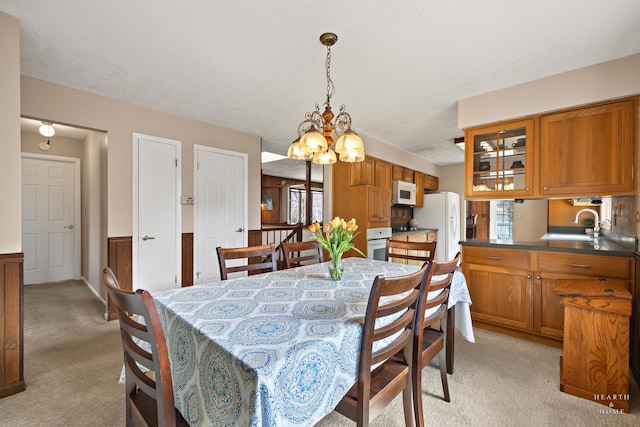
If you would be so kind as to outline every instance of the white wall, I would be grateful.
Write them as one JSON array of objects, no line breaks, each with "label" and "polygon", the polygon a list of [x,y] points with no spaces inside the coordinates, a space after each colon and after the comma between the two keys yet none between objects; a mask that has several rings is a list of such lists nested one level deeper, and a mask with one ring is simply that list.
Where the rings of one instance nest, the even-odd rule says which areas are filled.
[{"label": "white wall", "polygon": [[640,93],[640,53],[630,56],[563,73],[545,78],[480,95],[460,100],[458,104],[458,125],[459,129],[521,117],[617,98],[633,95]]}]

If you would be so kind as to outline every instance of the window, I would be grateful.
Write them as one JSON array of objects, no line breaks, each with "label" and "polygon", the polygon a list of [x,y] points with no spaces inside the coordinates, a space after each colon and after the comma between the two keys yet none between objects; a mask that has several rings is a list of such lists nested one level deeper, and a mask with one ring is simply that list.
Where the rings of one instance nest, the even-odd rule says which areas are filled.
[{"label": "window", "polygon": [[[289,218],[288,222],[291,224],[301,223],[305,223],[306,211],[306,193],[304,188],[299,188],[289,187]],[[310,224],[317,221],[321,223],[323,216],[323,191],[311,190],[312,208]]]},{"label": "window", "polygon": [[512,240],[513,236],[513,200],[497,200],[495,201],[496,215],[495,214],[496,222],[496,238],[499,240]]}]

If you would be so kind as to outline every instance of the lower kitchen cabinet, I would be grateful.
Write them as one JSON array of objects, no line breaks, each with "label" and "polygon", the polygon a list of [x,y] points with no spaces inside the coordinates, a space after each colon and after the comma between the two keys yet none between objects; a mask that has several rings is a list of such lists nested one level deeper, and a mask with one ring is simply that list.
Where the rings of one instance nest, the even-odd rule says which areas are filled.
[{"label": "lower kitchen cabinet", "polygon": [[[437,237],[437,231],[431,231],[427,232],[418,232],[400,235],[396,235],[392,237],[392,240],[402,241],[409,242],[429,242],[436,241]],[[419,265],[423,264],[419,261],[415,260],[397,259],[393,259],[394,262],[409,264]],[[407,252],[398,249],[394,249],[394,251]],[[413,255],[422,255],[417,253],[421,251],[412,251],[417,252]]]},{"label": "lower kitchen cabinet", "polygon": [[565,252],[553,252],[519,249],[472,246],[463,246],[462,251],[463,259],[462,270],[465,275],[473,303],[471,309],[474,325],[488,329],[551,345],[560,346],[563,338],[564,318],[564,310],[557,295],[554,291],[557,279],[566,279],[602,277],[628,280],[632,283],[635,273],[634,258],[626,257]]}]

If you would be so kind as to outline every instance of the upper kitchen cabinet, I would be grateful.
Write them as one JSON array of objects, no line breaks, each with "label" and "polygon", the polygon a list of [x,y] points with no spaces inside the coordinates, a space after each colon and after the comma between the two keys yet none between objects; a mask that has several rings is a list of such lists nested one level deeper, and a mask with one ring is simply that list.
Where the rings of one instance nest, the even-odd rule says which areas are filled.
[{"label": "upper kitchen cabinet", "polygon": [[361,162],[345,163],[342,166],[349,169],[350,181],[351,185],[374,185],[374,174],[375,160],[370,157],[365,157],[364,161]]},{"label": "upper kitchen cabinet", "polygon": [[635,195],[637,186],[634,173],[637,162],[638,126],[638,97],[624,99],[534,116],[524,119],[478,127],[465,130],[466,151],[465,158],[465,198],[474,200],[522,198],[593,197]]},{"label": "upper kitchen cabinet", "polygon": [[424,190],[427,191],[434,191],[432,192],[438,191],[439,185],[439,178],[431,175],[425,174],[424,177]]},{"label": "upper kitchen cabinet", "polygon": [[375,160],[374,175],[374,185],[377,187],[386,189],[391,191],[392,187],[392,164],[382,160],[377,159]]},{"label": "upper kitchen cabinet", "polygon": [[397,165],[393,165],[393,169],[392,172],[394,181],[399,181],[414,182],[414,170]]},{"label": "upper kitchen cabinet", "polygon": [[635,195],[634,167],[636,163],[637,125],[637,98],[597,105],[541,116],[541,133],[539,153],[539,194],[544,197],[582,195],[604,196],[611,195]]},{"label": "upper kitchen cabinet", "polygon": [[534,129],[535,119],[527,119],[496,124],[474,128],[466,130],[465,139],[467,146],[465,150],[466,175],[465,198],[518,198],[529,197],[533,194],[532,147],[535,140]]},{"label": "upper kitchen cabinet", "polygon": [[416,185],[416,192],[415,207],[424,207],[424,200],[425,178],[425,174],[421,172],[415,171],[414,174],[414,181]]}]

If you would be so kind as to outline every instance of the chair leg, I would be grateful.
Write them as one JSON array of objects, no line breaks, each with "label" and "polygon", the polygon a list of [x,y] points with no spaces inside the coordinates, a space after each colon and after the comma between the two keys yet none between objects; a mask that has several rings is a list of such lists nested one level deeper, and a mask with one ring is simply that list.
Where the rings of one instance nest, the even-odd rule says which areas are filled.
[{"label": "chair leg", "polygon": [[413,416],[412,393],[413,389],[411,380],[409,381],[407,386],[403,391],[403,404],[405,424],[406,427],[413,427]]},{"label": "chair leg", "polygon": [[446,402],[450,402],[450,397],[449,393],[447,376],[446,365],[446,357],[444,349],[439,352],[439,360],[438,362],[441,375],[441,379],[444,395],[444,399]]},{"label": "chair leg", "polygon": [[417,357],[413,357],[411,377],[413,398],[413,406],[415,422],[417,427],[424,427],[422,397],[422,380],[421,357],[420,351]]}]

